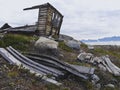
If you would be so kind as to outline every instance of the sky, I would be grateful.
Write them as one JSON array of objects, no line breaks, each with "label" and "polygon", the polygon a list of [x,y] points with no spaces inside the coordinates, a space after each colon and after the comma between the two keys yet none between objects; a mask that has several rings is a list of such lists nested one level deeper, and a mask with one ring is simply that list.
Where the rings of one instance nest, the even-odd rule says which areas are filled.
[{"label": "sky", "polygon": [[7,23],[14,27],[20,26],[28,24],[35,24],[38,18],[38,10],[35,10],[23,11],[24,8],[42,4],[49,2],[51,4],[64,15],[64,17],[61,29],[61,33],[64,34],[74,37],[74,38],[79,40],[84,39],[96,39],[104,37],[116,36],[120,36],[120,0],[0,0],[0,26],[1,26],[5,23]]}]

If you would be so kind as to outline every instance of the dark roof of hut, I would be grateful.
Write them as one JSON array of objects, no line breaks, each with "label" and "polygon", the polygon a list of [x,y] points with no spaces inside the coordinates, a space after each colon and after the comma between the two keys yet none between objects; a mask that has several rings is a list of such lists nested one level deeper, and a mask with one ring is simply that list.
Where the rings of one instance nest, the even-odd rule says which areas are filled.
[{"label": "dark roof of hut", "polygon": [[6,32],[4,31],[13,32],[35,32],[37,28],[37,26],[35,25],[27,25],[18,27],[11,28],[1,29],[0,32]]},{"label": "dark roof of hut", "polygon": [[8,29],[9,32],[13,32],[11,31],[15,32],[19,31],[24,32],[35,32],[37,28],[37,26],[35,25],[24,25],[26,26],[17,27]]},{"label": "dark roof of hut", "polygon": [[11,26],[7,23],[5,23],[0,29],[4,29],[11,28]]}]

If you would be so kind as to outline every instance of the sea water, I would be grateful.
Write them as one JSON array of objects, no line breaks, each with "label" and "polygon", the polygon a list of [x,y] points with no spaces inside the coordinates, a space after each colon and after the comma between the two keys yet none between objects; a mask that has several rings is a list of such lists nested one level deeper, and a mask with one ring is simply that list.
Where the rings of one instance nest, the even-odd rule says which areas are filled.
[{"label": "sea water", "polygon": [[120,41],[113,41],[101,42],[97,41],[99,42],[85,42],[86,44],[91,45],[116,45],[120,46]]}]

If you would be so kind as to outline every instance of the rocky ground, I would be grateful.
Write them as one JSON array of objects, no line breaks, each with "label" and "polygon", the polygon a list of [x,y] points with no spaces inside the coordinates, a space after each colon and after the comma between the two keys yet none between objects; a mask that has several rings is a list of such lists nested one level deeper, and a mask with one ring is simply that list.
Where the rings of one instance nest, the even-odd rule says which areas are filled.
[{"label": "rocky ground", "polygon": [[[8,35],[0,41],[0,45],[1,47],[5,47],[11,45],[16,49],[21,52],[30,52],[45,53],[56,57],[63,61],[68,62],[68,63],[83,66],[92,67],[96,68],[95,73],[101,79],[95,84],[88,80],[87,81],[76,77],[71,75],[59,81],[59,82],[63,84],[61,86],[57,86],[49,83],[44,82],[41,78],[30,73],[29,70],[24,69],[22,66],[19,66],[11,65],[5,61],[6,60],[1,57],[0,58],[0,90],[120,90],[120,76],[115,76],[112,74],[108,72],[100,70],[98,67],[89,63],[83,62],[79,62],[81,61],[77,60],[77,56],[81,53],[80,52],[92,53],[95,56],[99,57],[105,55],[109,55],[113,63],[119,67],[120,67],[120,47],[114,46],[94,46],[94,49],[89,49],[88,46],[82,43],[77,43],[79,42],[70,37],[64,36],[62,36],[62,40],[63,38],[67,41],[70,41],[68,42],[64,42],[61,40],[58,44],[58,48],[53,50],[47,50],[49,49],[44,50],[42,49],[41,51],[35,48],[33,48],[34,46],[34,42],[39,38],[33,37],[19,36],[14,36]],[[79,48],[78,44],[80,44],[80,49],[77,48]],[[54,47],[55,46],[51,47],[54,48]],[[71,44],[72,42],[72,46]]]}]

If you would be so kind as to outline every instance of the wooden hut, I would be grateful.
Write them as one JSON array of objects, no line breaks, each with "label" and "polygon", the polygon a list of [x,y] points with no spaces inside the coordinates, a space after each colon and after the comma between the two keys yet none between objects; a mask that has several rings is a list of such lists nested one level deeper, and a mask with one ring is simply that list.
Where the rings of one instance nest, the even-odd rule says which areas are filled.
[{"label": "wooden hut", "polygon": [[58,37],[59,37],[60,30],[63,19],[63,15],[55,8],[50,4],[48,3],[40,5],[39,5],[28,8],[23,9],[25,10],[38,9],[39,9],[39,13],[37,25],[36,34],[40,36],[52,36],[57,38]]}]

